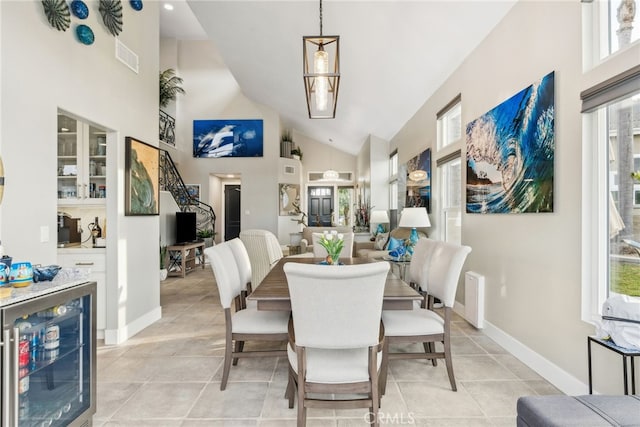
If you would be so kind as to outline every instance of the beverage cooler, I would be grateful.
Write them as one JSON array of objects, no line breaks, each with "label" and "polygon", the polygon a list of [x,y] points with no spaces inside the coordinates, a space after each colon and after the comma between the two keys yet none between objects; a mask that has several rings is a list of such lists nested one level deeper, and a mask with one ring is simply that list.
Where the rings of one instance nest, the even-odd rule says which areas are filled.
[{"label": "beverage cooler", "polygon": [[[0,306],[0,313],[3,327],[1,341],[2,388],[1,411],[1,425],[9,427],[27,427],[90,426],[95,412],[96,380],[95,328],[96,282],[88,282],[52,292],[40,291],[22,300],[8,302]],[[37,288],[41,284],[33,284],[31,288]]]}]

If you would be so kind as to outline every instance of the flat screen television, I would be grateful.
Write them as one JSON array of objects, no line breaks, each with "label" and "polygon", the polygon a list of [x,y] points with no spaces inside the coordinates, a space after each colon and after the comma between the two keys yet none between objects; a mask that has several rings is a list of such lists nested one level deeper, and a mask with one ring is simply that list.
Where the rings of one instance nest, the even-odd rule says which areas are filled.
[{"label": "flat screen television", "polygon": [[197,241],[196,212],[176,212],[176,229],[175,227],[176,235],[176,244],[187,243]]}]

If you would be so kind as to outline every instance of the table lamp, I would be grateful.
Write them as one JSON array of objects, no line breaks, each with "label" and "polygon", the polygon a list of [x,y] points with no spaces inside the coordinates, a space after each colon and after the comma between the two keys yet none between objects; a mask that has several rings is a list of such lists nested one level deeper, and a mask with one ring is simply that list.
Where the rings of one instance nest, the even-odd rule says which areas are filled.
[{"label": "table lamp", "polygon": [[417,243],[419,237],[417,233],[417,228],[430,227],[430,221],[425,207],[412,207],[410,208],[404,208],[402,211],[398,226],[406,228],[411,228],[411,232],[409,237],[411,248]]},{"label": "table lamp", "polygon": [[385,231],[383,224],[387,224],[390,222],[389,217],[386,211],[380,210],[375,210],[371,212],[370,223],[373,224],[377,224],[377,228],[374,234],[375,235],[386,232]]}]

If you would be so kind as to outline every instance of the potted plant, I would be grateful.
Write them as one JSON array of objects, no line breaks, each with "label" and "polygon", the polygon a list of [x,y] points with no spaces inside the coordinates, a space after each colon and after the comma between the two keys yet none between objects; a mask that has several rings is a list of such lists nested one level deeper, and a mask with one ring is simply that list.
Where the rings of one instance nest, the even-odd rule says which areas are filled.
[{"label": "potted plant", "polygon": [[160,249],[160,280],[163,281],[167,278],[168,274],[168,271],[166,267],[167,246],[161,244]]},{"label": "potted plant", "polygon": [[303,156],[303,154],[300,148],[298,147],[294,147],[291,151],[291,155],[292,155],[294,159],[301,160],[302,160]]},{"label": "potted plant", "polygon": [[215,235],[215,232],[211,229],[205,229],[197,231],[197,236],[199,239],[203,239],[205,243],[205,247],[208,247],[213,246],[213,239]]},{"label": "potted plant", "polygon": [[184,89],[180,85],[184,82],[181,78],[176,76],[174,69],[170,68],[160,73],[159,78],[159,101],[160,107],[165,107],[172,101],[176,99],[178,93],[185,94]]}]

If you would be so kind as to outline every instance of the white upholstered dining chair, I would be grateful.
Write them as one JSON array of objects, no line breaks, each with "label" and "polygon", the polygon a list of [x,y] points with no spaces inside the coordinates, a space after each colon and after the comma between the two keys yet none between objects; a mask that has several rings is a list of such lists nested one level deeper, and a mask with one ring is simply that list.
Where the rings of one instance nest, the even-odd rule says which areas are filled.
[{"label": "white upholstered dining chair", "polygon": [[[238,357],[277,356],[286,356],[286,350],[267,350],[247,352],[243,352],[243,343],[247,340],[272,341],[286,341],[288,336],[287,331],[290,313],[283,311],[259,311],[254,307],[242,308],[239,302],[244,285],[241,281],[239,271],[230,244],[226,242],[205,249],[205,254],[210,263],[219,292],[220,302],[224,310],[225,318],[225,352],[223,368],[223,374],[220,389],[224,390],[227,386],[232,359],[236,365]],[[231,305],[236,300],[235,311],[232,312]],[[235,340],[236,348],[232,348]]]},{"label": "white upholstered dining chair", "polygon": [[[385,283],[389,268],[386,262],[356,265],[330,266],[312,264],[286,263],[284,269],[288,282],[292,311],[288,351],[289,369],[289,380],[287,395],[291,408],[297,393],[298,403],[297,418],[299,427],[306,425],[306,410],[310,407],[356,408],[360,407],[369,408],[372,424],[376,425],[380,398],[379,370],[381,366],[384,340],[384,329],[380,321]],[[318,398],[314,393],[348,395],[342,400],[328,400],[324,397]],[[363,395],[354,397],[353,393]]]},{"label": "white upholstered dining chair", "polygon": [[239,237],[244,244],[249,256],[251,264],[252,274],[251,282],[253,287],[258,287],[262,280],[276,263],[284,256],[280,245],[275,235],[271,232],[267,230],[257,229],[249,229],[240,232]]},{"label": "white upholstered dining chair", "polygon": [[[388,369],[388,360],[399,358],[423,358],[433,360],[444,357],[452,390],[457,391],[452,362],[450,340],[450,326],[453,306],[461,271],[467,256],[471,251],[471,247],[445,242],[436,242],[428,262],[423,265],[422,284],[431,301],[433,297],[440,299],[443,304],[444,318],[432,310],[432,303],[428,303],[425,308],[414,308],[414,310],[384,310],[382,314],[386,337],[387,345],[398,343],[423,343],[425,352],[415,353],[404,352],[394,353],[389,352],[382,370],[382,377],[381,382],[384,386]],[[444,352],[434,352],[434,347],[430,343],[441,342],[444,347]]]}]

